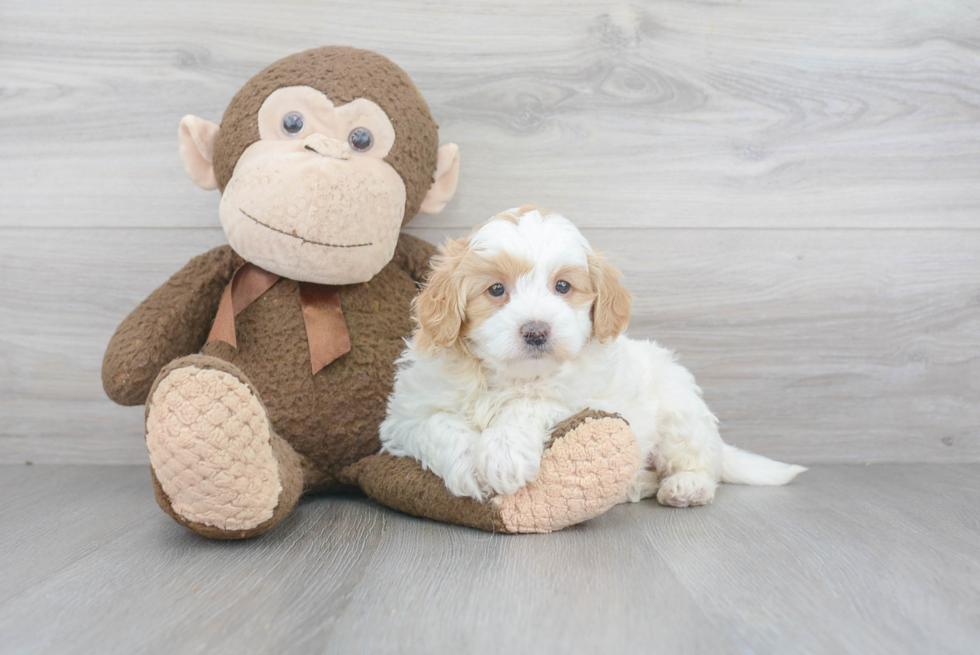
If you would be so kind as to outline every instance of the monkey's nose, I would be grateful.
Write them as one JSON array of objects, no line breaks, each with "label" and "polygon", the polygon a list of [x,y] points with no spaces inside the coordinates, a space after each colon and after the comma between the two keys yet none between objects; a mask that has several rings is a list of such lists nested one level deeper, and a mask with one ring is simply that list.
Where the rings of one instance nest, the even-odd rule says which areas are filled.
[{"label": "monkey's nose", "polygon": [[347,143],[321,134],[312,134],[304,139],[303,144],[305,149],[309,151],[314,152],[322,156],[346,160],[351,157],[351,152]]},{"label": "monkey's nose", "polygon": [[521,328],[521,334],[525,342],[529,345],[539,347],[546,343],[550,334],[550,326],[546,323],[542,321],[528,321],[523,324]]}]

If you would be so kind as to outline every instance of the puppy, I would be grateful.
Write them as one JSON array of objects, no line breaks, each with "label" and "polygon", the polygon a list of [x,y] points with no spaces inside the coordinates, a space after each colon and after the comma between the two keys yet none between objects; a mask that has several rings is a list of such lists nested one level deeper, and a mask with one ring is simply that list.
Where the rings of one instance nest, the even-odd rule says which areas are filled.
[{"label": "puppy", "polygon": [[676,362],[673,353],[654,342],[623,337],[629,318],[632,298],[621,282],[619,272],[602,256],[593,251],[580,231],[561,215],[523,206],[495,216],[463,239],[448,242],[433,260],[433,271],[415,306],[417,329],[398,364],[394,389],[380,433],[384,451],[414,458],[443,479],[452,494],[482,499],[494,494],[511,494],[535,478],[551,427],[585,407],[619,413],[629,422],[640,444],[645,464],[627,495],[632,502],[655,494],[661,504],[681,507],[712,502],[718,482],[764,485],[783,485],[805,469],[735,449],[720,439],[717,419],[707,407],[691,373]]}]

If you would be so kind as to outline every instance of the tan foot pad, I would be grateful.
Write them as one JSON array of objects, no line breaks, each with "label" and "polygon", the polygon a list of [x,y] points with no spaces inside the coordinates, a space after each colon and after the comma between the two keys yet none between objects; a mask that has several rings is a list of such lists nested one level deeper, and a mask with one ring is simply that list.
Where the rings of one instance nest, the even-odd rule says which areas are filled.
[{"label": "tan foot pad", "polygon": [[271,429],[263,406],[247,385],[230,373],[214,369],[189,366],[173,370],[160,381],[152,395],[147,412],[146,441],[153,470],[174,511],[186,520],[227,530],[249,530],[270,519],[277,504],[282,490],[277,462],[271,447]]},{"label": "tan foot pad", "polygon": [[587,520],[604,512],[622,500],[640,468],[641,460],[640,448],[629,425],[620,418],[586,418],[553,444],[544,454],[537,479],[514,494],[498,498],[501,518],[508,531],[524,533],[548,533]]}]

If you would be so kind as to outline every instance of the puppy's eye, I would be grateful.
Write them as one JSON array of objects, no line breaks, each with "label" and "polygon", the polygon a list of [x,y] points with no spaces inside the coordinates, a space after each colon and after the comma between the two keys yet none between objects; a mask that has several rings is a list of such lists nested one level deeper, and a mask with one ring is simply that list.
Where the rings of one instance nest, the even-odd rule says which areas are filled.
[{"label": "puppy's eye", "polygon": [[289,136],[295,136],[302,132],[304,127],[304,118],[301,113],[293,111],[286,114],[282,120],[282,128],[284,133]]},{"label": "puppy's eye", "polygon": [[570,292],[572,287],[567,281],[563,280],[559,280],[556,284],[555,289],[557,293],[564,295]]},{"label": "puppy's eye", "polygon": [[496,283],[488,288],[488,292],[491,296],[496,297],[502,296],[505,292],[505,288],[501,283]]},{"label": "puppy's eye", "polygon": [[350,145],[353,150],[360,152],[365,152],[371,149],[373,145],[373,134],[366,128],[362,127],[358,127],[350,132],[348,139]]}]

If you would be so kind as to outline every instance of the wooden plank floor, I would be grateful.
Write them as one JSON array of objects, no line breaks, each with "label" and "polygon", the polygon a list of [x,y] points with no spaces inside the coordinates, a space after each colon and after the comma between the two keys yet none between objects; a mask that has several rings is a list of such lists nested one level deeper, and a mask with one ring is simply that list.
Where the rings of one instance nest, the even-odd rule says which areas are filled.
[{"label": "wooden plank floor", "polygon": [[0,466],[0,653],[239,653],[243,652],[566,653],[978,653],[980,641],[980,464],[820,466],[783,488],[723,487],[712,507],[670,510],[649,502],[619,507],[584,525],[554,535],[514,536],[493,535],[403,516],[356,496],[308,499],[273,533],[253,541],[225,543],[205,540],[180,528],[155,507],[146,468],[131,466]]}]

